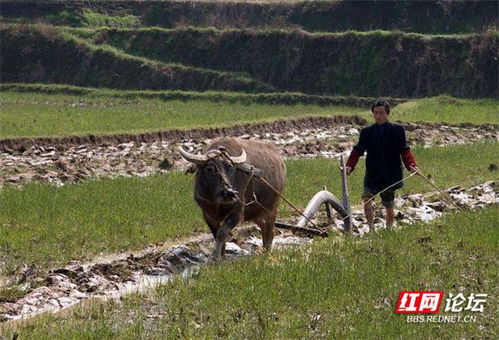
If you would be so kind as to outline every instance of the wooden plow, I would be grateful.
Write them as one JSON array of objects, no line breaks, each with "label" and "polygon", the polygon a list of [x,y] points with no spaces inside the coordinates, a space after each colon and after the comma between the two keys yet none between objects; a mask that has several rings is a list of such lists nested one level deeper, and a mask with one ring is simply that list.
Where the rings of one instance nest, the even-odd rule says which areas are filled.
[{"label": "wooden plow", "polygon": [[347,183],[347,177],[344,156],[341,154],[340,161],[340,171],[342,182],[342,196],[341,201],[332,193],[328,191],[326,187],[321,191],[317,192],[308,203],[306,208],[303,212],[301,217],[296,225],[291,224],[279,221],[274,222],[276,227],[304,233],[310,235],[316,235],[324,237],[328,236],[328,229],[312,228],[307,227],[308,222],[314,224],[311,220],[317,211],[323,206],[324,206],[328,219],[331,221],[333,220],[332,210],[338,212],[342,219],[343,223],[343,230],[340,230],[346,234],[348,234],[351,230],[352,226],[352,222]]}]

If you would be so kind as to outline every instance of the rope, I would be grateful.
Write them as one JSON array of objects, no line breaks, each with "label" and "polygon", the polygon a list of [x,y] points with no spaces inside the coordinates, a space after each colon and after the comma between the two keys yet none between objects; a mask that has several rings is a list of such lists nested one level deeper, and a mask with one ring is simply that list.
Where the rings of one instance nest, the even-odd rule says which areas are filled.
[{"label": "rope", "polygon": [[273,188],[271,184],[269,183],[263,178],[259,176],[254,176],[259,179],[264,183],[276,193],[289,205],[302,216],[309,222],[313,225],[319,229],[320,229],[317,225],[306,216],[283,195],[274,188]]},{"label": "rope", "polygon": [[462,212],[465,216],[471,220],[473,220],[473,218],[461,207],[454,202],[450,196],[446,194],[442,191],[432,182],[418,170],[417,173],[420,175],[429,183],[448,201],[449,201]]},{"label": "rope", "polygon": [[[409,178],[417,174],[421,176],[423,178],[435,188],[443,197],[443,198],[451,203],[461,211],[465,216],[471,220],[473,220],[473,218],[468,214],[462,208],[453,201],[451,197],[447,195],[442,191],[432,182],[417,169],[417,170],[401,180],[389,186],[376,194],[368,200],[364,202],[362,206],[364,206],[371,201],[378,195],[379,195],[393,186],[408,179]],[[341,221],[343,221],[353,215],[352,214],[352,213],[341,219]]]},{"label": "rope", "polygon": [[[417,172],[413,172],[408,176],[399,181],[392,184],[381,191],[377,193],[372,197],[368,200],[364,202],[362,206],[364,206],[368,203],[376,198],[376,197],[390,188],[400,183],[417,174]],[[350,213],[350,214],[341,219],[341,221],[343,221],[348,218],[352,216],[353,213]]]}]

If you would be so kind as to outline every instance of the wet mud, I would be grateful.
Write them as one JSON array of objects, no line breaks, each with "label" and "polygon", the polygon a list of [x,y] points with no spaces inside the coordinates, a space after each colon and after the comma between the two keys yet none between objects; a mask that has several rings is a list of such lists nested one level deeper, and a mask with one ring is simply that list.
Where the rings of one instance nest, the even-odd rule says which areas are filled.
[{"label": "wet mud", "polygon": [[[184,170],[190,165],[179,157],[177,150],[181,143],[192,152],[200,151],[217,136],[237,136],[248,139],[266,140],[275,143],[280,149],[285,158],[306,157],[338,157],[349,152],[356,141],[361,127],[367,123],[359,117],[336,117],[332,118],[312,118],[257,124],[242,125],[229,128],[219,129],[179,131],[123,137],[118,136],[102,137],[93,141],[84,136],[73,139],[45,139],[31,140],[39,144],[23,141],[7,143],[4,139],[0,154],[0,187],[7,184],[20,185],[31,182],[46,182],[60,185],[82,181],[88,178],[137,176],[141,177],[173,170]],[[409,123],[405,125],[410,146],[420,145],[427,147],[438,145],[462,144],[483,141],[499,141],[499,129],[493,125],[471,126],[467,125],[459,126]]]}]

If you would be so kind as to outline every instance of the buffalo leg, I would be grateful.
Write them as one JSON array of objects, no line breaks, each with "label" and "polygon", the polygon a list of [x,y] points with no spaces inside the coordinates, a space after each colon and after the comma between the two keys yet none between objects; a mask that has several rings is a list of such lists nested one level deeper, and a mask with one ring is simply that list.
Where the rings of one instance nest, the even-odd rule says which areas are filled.
[{"label": "buffalo leg", "polygon": [[274,235],[274,226],[275,220],[274,218],[270,218],[265,225],[263,232],[263,245],[266,250],[269,254],[272,250],[272,246]]},{"label": "buffalo leg", "polygon": [[205,221],[210,229],[211,232],[214,238],[216,239],[218,230],[220,226],[220,224],[211,218],[205,213],[203,211],[203,216]]},{"label": "buffalo leg", "polygon": [[271,216],[266,216],[265,218],[257,219],[259,220],[255,221],[258,226],[260,227],[262,236],[263,244],[263,246],[267,252],[271,252],[274,235],[274,229],[275,217]]},{"label": "buffalo leg", "polygon": [[242,220],[242,216],[237,215],[233,215],[226,218],[221,227],[218,229],[216,237],[216,243],[215,248],[213,254],[214,259],[217,260],[221,259],[222,255],[225,255],[225,244],[229,234],[232,229]]}]

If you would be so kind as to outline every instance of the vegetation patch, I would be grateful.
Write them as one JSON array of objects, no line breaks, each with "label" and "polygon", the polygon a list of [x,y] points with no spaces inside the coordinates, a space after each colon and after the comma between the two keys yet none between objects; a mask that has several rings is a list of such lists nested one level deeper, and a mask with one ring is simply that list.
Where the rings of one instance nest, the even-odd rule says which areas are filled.
[{"label": "vegetation patch", "polygon": [[[351,1],[347,0],[325,1],[304,1],[296,0],[274,1],[270,0],[262,1],[129,1],[113,0],[115,1],[70,2],[50,1],[2,1],[2,14],[6,19],[45,20],[61,25],[85,26],[89,23],[126,25],[131,21],[134,25],[138,17],[142,26],[157,26],[169,28],[191,26],[226,28],[237,28],[246,27],[259,28],[266,27],[297,28],[309,31],[332,32],[351,30],[367,31],[375,29],[396,30],[411,32],[452,34],[481,31],[485,28],[497,26],[497,3],[493,1],[375,1]],[[92,20],[86,16],[101,16],[105,19]]]},{"label": "vegetation patch", "polygon": [[[371,105],[378,97],[338,96],[310,95],[299,93],[282,92],[268,93],[248,93],[221,91],[206,91],[202,92],[194,91],[169,90],[161,91],[131,90],[121,90],[101,88],[95,88],[76,86],[58,84],[24,83],[2,83],[0,86],[0,92],[10,91],[24,93],[37,93],[84,96],[92,98],[99,97],[130,99],[160,99],[164,101],[177,100],[186,101],[199,99],[214,102],[221,102],[251,104],[257,103],[268,104],[282,104],[286,105],[305,104],[325,106],[334,105],[346,105],[360,107],[366,107]],[[406,101],[408,99],[402,98],[384,97],[393,105]]]},{"label": "vegetation patch", "polygon": [[445,94],[467,97],[494,97],[498,95],[497,76],[497,32],[491,31],[486,33],[457,36],[428,36],[398,32],[375,31],[364,33],[351,31],[332,34],[310,34],[302,31],[262,30],[225,30],[190,28],[172,30],[156,29],[133,30],[105,29],[96,31],[91,40],[92,30],[77,31],[45,25],[23,26],[5,26],[0,31],[3,45],[1,69],[4,82],[41,82],[124,89],[146,89],[161,90],[170,89],[199,91],[218,90],[241,92],[300,92],[313,95],[419,97]]},{"label": "vegetation patch", "polygon": [[66,9],[52,14],[48,14],[43,19],[49,23],[56,25],[79,27],[104,27],[131,28],[140,26],[140,21],[138,17],[130,14],[120,15],[113,16],[105,13],[96,12],[89,9],[84,9],[80,12],[76,11],[71,11]]},{"label": "vegetation patch", "polygon": [[[119,301],[87,308],[76,309],[69,315],[58,317],[45,315],[29,326],[18,328],[15,332],[24,338],[60,337],[82,339],[90,337],[132,339],[139,337],[154,339],[169,337],[221,337],[242,338],[246,337],[279,338],[325,337],[388,338],[420,336],[450,338],[458,336],[488,338],[497,338],[498,330],[495,319],[498,274],[496,269],[499,235],[495,226],[497,209],[489,208],[477,212],[473,221],[466,220],[462,212],[448,215],[429,224],[420,224],[398,231],[384,231],[361,239],[349,238],[340,241],[333,239],[317,240],[312,244],[293,250],[279,251],[272,254],[246,258],[235,262],[225,262],[205,267],[188,279],[177,279],[158,288],[155,292],[142,295],[132,294]],[[443,290],[447,297],[449,293],[457,294],[488,293],[483,313],[463,314],[477,316],[476,322],[447,325],[429,323],[422,325],[406,322],[406,315],[394,313],[398,293],[403,290]],[[7,329],[7,333],[10,337],[14,331]]]},{"label": "vegetation patch", "polygon": [[298,104],[294,105],[278,105],[263,103],[238,103],[197,100],[186,101],[139,98],[132,99],[105,97],[91,97],[5,92],[1,101],[0,116],[4,123],[0,128],[0,138],[28,136],[57,136],[124,133],[139,133],[172,129],[217,128],[238,124],[263,122],[272,120],[316,116],[355,115],[366,111],[361,108],[352,106],[340,105],[323,106]]},{"label": "vegetation patch", "polygon": [[275,90],[270,86],[242,75],[184,66],[180,64],[166,64],[128,55],[109,46],[96,46],[65,32],[59,31],[51,26],[37,25],[35,26],[8,26],[0,28],[0,37],[2,41],[1,62],[2,82],[35,82],[68,84],[84,86],[102,87],[126,89],[147,89],[214,90],[226,90],[256,92],[271,92]]},{"label": "vegetation patch", "polygon": [[491,97],[497,95],[497,63],[493,56],[497,54],[497,32],[478,34],[447,36],[435,36],[385,31],[327,33],[313,34],[297,30],[291,31],[270,29],[264,30],[218,30],[211,28],[189,28],[170,30],[154,28],[135,30],[104,29],[95,31],[93,39],[96,43],[111,45],[133,55],[168,63],[182,63],[192,66],[223,71],[243,72],[280,90],[319,94],[370,96],[389,95],[403,97],[418,97],[442,94],[471,97]]},{"label": "vegetation patch", "polygon": [[[255,94],[209,93],[137,91],[124,91],[93,89],[50,85],[14,85],[4,84],[0,89],[4,90],[0,100],[0,138],[75,136],[155,132],[163,130],[223,127],[238,124],[267,122],[282,119],[294,119],[314,116],[329,117],[339,115],[352,116],[356,115],[371,120],[370,106],[375,98],[340,98],[320,97],[318,104],[302,103],[302,99],[306,102],[310,99],[297,94]],[[498,99],[471,100],[444,96],[412,100],[402,105],[394,105],[390,119],[408,122],[436,122],[452,124],[467,123],[479,124],[492,123],[499,123]],[[392,105],[399,103],[403,100],[388,98]]]}]

